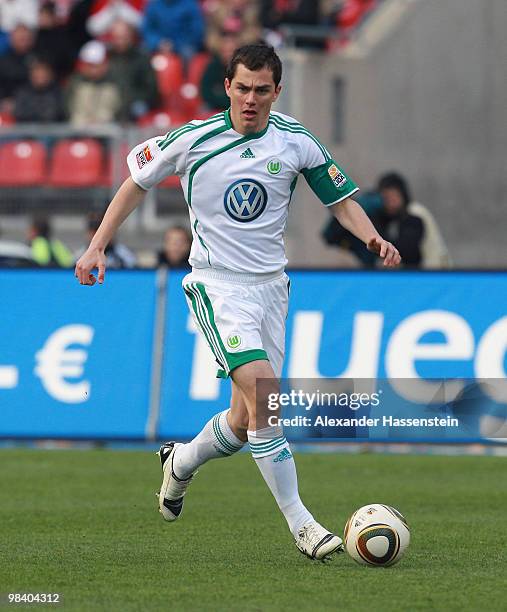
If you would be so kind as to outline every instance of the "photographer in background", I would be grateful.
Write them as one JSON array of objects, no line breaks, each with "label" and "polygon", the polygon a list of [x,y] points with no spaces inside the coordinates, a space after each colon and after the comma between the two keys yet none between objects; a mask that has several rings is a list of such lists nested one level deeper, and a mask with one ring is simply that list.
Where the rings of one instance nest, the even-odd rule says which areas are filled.
[{"label": "photographer in background", "polygon": [[[428,208],[412,199],[407,181],[400,173],[390,172],[379,178],[376,190],[358,194],[357,198],[379,232],[386,234],[398,249],[402,257],[403,267],[434,269],[451,268],[451,262],[447,248],[435,218]],[[373,254],[360,248],[360,244],[352,234],[340,226],[333,217],[322,230],[322,239],[329,245],[348,250],[356,256],[366,268],[375,267],[377,259]]]},{"label": "photographer in background", "polygon": [[435,269],[447,268],[451,267],[451,261],[442,235],[434,217],[427,207],[413,200],[406,179],[401,175],[395,172],[391,172],[380,177],[377,188],[382,200],[382,208],[372,216],[372,220],[378,231],[391,235],[403,259],[405,267],[415,267]]}]

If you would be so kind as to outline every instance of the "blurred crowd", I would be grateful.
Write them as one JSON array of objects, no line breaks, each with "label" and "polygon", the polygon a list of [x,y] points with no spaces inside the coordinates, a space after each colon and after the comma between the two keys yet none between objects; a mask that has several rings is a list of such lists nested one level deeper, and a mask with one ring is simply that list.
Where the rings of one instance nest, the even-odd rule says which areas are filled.
[{"label": "blurred crowd", "polygon": [[[380,0],[0,0],[0,111],[2,122],[52,122],[68,121],[76,126],[115,122],[141,122],[157,109],[165,110],[168,104],[176,104],[181,92],[168,98],[163,91],[167,84],[179,87],[188,80],[195,87],[197,101],[182,108],[190,113],[222,110],[227,104],[223,91],[224,68],[236,46],[263,38],[276,46],[284,44],[284,26],[333,26],[345,37]],[[297,46],[328,48],[334,44],[332,40],[297,35],[294,42]],[[181,79],[174,76],[178,71],[184,73]],[[164,67],[170,66],[172,76]]]},{"label": "blurred crowd", "polygon": [[[99,227],[103,216],[93,211],[87,216],[81,245],[76,249],[72,250],[56,235],[49,216],[43,215],[34,215],[27,226],[25,243],[4,239],[0,232],[0,267],[11,268],[37,267],[44,268],[72,268],[88,246]],[[161,266],[191,270],[188,262],[192,241],[192,235],[189,229],[183,225],[170,225],[165,232],[159,249],[150,253],[144,251],[140,256],[114,236],[105,250],[107,269],[114,270]]]},{"label": "blurred crowd", "polygon": [[[236,47],[262,38],[275,46],[283,45],[288,27],[293,26],[292,41],[296,46],[326,50],[347,39],[348,35],[382,0],[0,0],[0,122],[52,123],[68,122],[77,128],[113,122],[147,124],[160,112],[176,113],[176,122],[207,116],[229,106],[223,84],[225,68]],[[397,173],[389,173],[379,178],[374,188],[359,195],[358,199],[380,233],[396,245],[402,256],[405,268],[445,268],[450,266],[449,256],[437,223],[428,209],[413,199],[406,179]],[[93,213],[87,218],[83,247],[72,252],[53,235],[49,218],[35,217],[30,224],[23,253],[18,248],[19,262],[12,254],[3,257],[0,247],[0,264],[31,262],[41,266],[72,267],[100,224],[100,217]],[[168,229],[159,252],[153,253],[149,264],[186,268],[192,237],[186,228],[178,226]],[[361,243],[331,218],[321,234],[325,243],[348,253],[363,267],[375,267],[379,261]],[[114,240],[107,249],[108,267],[113,268],[132,268],[143,262],[126,246]],[[312,36],[296,26],[321,26],[324,33],[333,28],[338,37]]]}]

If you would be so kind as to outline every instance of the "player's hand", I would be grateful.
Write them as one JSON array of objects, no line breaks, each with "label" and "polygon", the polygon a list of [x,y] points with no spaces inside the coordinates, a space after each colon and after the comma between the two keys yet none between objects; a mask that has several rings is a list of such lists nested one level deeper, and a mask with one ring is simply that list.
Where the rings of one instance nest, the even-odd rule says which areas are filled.
[{"label": "player's hand", "polygon": [[401,257],[398,251],[393,244],[379,237],[375,237],[368,242],[367,249],[372,252],[376,253],[380,258],[384,259],[384,266],[389,267],[394,267],[399,265],[401,261]]},{"label": "player's hand", "polygon": [[99,284],[103,283],[105,278],[106,262],[106,258],[104,250],[88,248],[86,252],[81,257],[77,262],[75,268],[75,275],[81,285],[93,286],[96,282],[97,278],[91,273],[93,269],[98,269],[98,279]]}]

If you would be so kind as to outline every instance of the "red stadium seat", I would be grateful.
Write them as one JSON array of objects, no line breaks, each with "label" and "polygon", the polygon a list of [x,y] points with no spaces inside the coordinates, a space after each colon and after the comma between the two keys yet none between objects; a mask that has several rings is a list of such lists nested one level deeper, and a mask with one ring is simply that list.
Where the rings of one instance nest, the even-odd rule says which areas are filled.
[{"label": "red stadium seat", "polygon": [[12,125],[15,123],[15,119],[13,115],[8,112],[3,111],[5,112],[0,112],[0,127],[3,126],[7,126]]},{"label": "red stadium seat", "polygon": [[181,93],[186,114],[193,119],[196,114],[203,105],[203,101],[200,95],[200,85],[203,74],[210,61],[210,55],[207,53],[198,53],[193,56],[188,67],[188,73],[186,81],[181,89]]},{"label": "red stadium seat", "polygon": [[353,28],[359,24],[365,14],[373,8],[376,3],[375,0],[346,0],[338,15],[338,26],[343,29],[349,29]]},{"label": "red stadium seat", "polygon": [[104,168],[104,156],[102,146],[98,141],[91,139],[69,139],[60,141],[54,146],[49,179],[50,184],[55,187],[91,187],[103,184]]},{"label": "red stadium seat", "polygon": [[40,185],[44,183],[46,176],[46,170],[47,152],[45,147],[41,142],[25,140],[27,141],[15,141],[6,143],[0,146],[0,186],[25,186]]},{"label": "red stadium seat", "polygon": [[[130,176],[130,173],[127,162],[127,156],[130,150],[130,145],[126,142],[122,142],[119,147],[114,149],[112,152],[107,155],[106,164],[106,168],[103,181],[104,186],[109,186],[113,185],[113,179],[116,178],[121,183]],[[119,176],[115,178],[113,170],[119,161],[119,166],[117,169],[119,172]]]},{"label": "red stadium seat", "polygon": [[193,56],[190,62],[188,70],[187,82],[194,84],[199,86],[204,72],[209,63],[211,58],[208,53],[198,53]]},{"label": "red stadium seat", "polygon": [[170,106],[173,102],[180,94],[180,89],[184,82],[183,64],[181,58],[175,54],[169,53],[157,53],[152,57],[151,62],[152,66],[155,71],[157,79],[158,89],[165,106]]}]

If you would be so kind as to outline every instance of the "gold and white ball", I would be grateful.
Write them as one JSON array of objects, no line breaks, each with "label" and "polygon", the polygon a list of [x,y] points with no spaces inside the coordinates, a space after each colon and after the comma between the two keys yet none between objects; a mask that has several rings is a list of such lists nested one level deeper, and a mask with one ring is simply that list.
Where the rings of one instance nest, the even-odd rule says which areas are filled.
[{"label": "gold and white ball", "polygon": [[375,503],[361,507],[352,515],[345,525],[344,538],[346,549],[350,556],[360,564],[376,566],[389,566],[398,562],[405,552],[410,542],[410,529],[403,515],[396,509],[387,505]]}]

